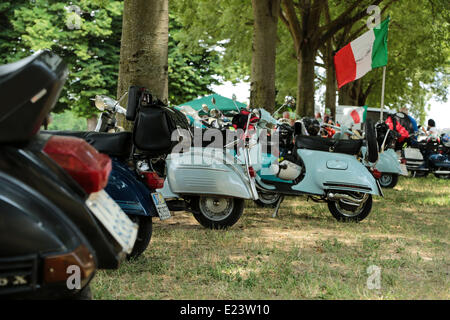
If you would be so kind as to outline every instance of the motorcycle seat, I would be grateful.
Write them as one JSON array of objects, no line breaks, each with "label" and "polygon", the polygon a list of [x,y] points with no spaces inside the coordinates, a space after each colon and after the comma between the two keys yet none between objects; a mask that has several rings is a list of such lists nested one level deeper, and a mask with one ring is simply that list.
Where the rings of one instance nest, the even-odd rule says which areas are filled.
[{"label": "motorcycle seat", "polygon": [[359,152],[363,144],[363,140],[355,140],[351,139],[347,140],[339,140],[328,138],[323,138],[319,136],[313,136],[297,135],[295,139],[295,144],[297,148],[302,149],[308,149],[313,150],[330,152],[341,153],[352,155],[357,155]]},{"label": "motorcycle seat", "polygon": [[122,132],[112,133],[89,131],[41,131],[41,133],[45,133],[54,135],[65,136],[71,136],[75,137],[80,138],[86,141],[99,151],[99,152],[104,153],[110,156],[121,157],[126,157],[131,154],[132,144],[132,133],[126,131]]}]

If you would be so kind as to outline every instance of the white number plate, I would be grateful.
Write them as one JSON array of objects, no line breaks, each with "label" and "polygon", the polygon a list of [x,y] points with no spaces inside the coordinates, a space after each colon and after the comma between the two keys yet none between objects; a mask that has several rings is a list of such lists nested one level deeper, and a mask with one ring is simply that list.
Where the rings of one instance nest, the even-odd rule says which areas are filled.
[{"label": "white number plate", "polygon": [[157,192],[151,194],[152,199],[154,204],[155,204],[156,209],[161,220],[165,220],[171,217],[171,215],[164,198],[161,193]]},{"label": "white number plate", "polygon": [[96,217],[110,233],[114,238],[122,247],[124,252],[131,253],[137,236],[138,225],[132,222],[112,198],[103,190],[90,194],[89,198],[87,199],[86,204]]}]

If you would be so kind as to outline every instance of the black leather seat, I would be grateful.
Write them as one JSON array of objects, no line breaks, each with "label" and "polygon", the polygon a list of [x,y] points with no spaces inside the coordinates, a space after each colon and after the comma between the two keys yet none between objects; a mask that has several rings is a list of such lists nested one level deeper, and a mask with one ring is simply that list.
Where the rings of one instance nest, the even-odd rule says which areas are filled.
[{"label": "black leather seat", "polygon": [[85,140],[100,152],[107,154],[110,156],[121,157],[126,157],[131,154],[132,144],[132,133],[127,131],[114,133],[110,133],[87,131],[41,131],[41,133],[64,136],[71,136],[80,138]]},{"label": "black leather seat", "polygon": [[353,155],[357,155],[359,152],[363,144],[363,140],[338,140],[327,138],[323,138],[319,136],[313,136],[297,135],[295,139],[296,147],[306,149],[321,151],[341,153]]}]

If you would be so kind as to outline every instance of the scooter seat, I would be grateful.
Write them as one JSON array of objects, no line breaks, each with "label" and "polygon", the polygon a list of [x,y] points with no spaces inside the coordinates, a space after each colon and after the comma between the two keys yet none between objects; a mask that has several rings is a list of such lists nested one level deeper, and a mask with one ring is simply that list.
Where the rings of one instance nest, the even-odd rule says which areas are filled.
[{"label": "scooter seat", "polygon": [[114,133],[110,133],[90,131],[41,131],[41,133],[63,136],[71,136],[80,138],[85,140],[100,152],[104,153],[110,156],[123,157],[129,156],[131,154],[132,144],[132,133],[127,131]]},{"label": "scooter seat", "polygon": [[337,140],[329,138],[323,138],[319,136],[313,136],[297,135],[295,139],[296,147],[302,149],[307,149],[321,151],[340,153],[354,155],[358,154],[363,144],[363,140]]}]

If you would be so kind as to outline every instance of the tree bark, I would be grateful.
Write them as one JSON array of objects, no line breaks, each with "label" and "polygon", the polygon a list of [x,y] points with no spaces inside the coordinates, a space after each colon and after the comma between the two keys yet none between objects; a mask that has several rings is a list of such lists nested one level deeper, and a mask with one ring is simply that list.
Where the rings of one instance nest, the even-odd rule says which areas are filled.
[{"label": "tree bark", "polygon": [[275,103],[275,61],[276,53],[277,33],[278,17],[281,0],[252,0],[253,13],[254,17],[253,32],[252,58],[251,73],[250,96],[250,107],[264,108],[270,112],[274,111]]},{"label": "tree bark", "polygon": [[305,116],[314,116],[314,112],[315,102],[314,98],[315,90],[315,85],[314,81],[315,77],[315,72],[314,68],[315,64],[315,58],[318,50],[311,46],[305,46],[301,51],[300,57],[298,61],[298,80],[297,103],[297,107],[296,111],[298,115]]},{"label": "tree bark", "polygon": [[[124,3],[122,33],[120,55],[119,75],[117,93],[118,100],[127,90],[130,85],[142,86],[148,88],[154,96],[167,103],[168,95],[168,24],[169,19],[168,14],[168,0],[125,0]],[[123,123],[124,127],[129,129],[129,126]]]},{"label": "tree bark", "polygon": [[324,57],[325,55],[326,75],[326,83],[325,104],[325,108],[330,110],[331,116],[334,117],[336,116],[336,94],[337,88],[336,81],[335,68],[334,64],[332,43],[330,39],[326,45]]}]

